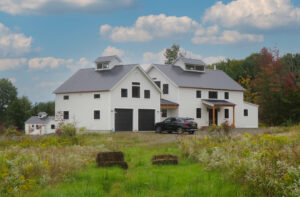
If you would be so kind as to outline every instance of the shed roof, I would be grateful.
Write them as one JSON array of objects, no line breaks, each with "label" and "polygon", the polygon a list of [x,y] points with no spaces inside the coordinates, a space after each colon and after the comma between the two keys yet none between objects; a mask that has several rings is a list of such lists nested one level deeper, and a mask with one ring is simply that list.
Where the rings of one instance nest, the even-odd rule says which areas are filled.
[{"label": "shed roof", "polygon": [[37,116],[33,116],[29,118],[25,123],[26,124],[46,124],[50,121],[55,119],[54,118],[53,116],[48,116],[44,118],[40,118]]},{"label": "shed roof", "polygon": [[93,68],[82,69],[78,71],[53,92],[56,94],[65,93],[79,92],[83,92],[104,91],[109,90],[118,82],[129,72],[138,65],[134,64],[130,64],[132,65],[118,65],[108,70],[97,71]]},{"label": "shed roof", "polygon": [[209,89],[226,90],[244,91],[244,88],[242,87],[235,81],[225,73],[223,71],[219,70],[214,70],[206,69],[205,72],[198,72],[184,71],[181,67],[173,65],[155,64],[153,65],[160,70],[162,72],[171,80],[177,85],[180,87],[199,88]]}]

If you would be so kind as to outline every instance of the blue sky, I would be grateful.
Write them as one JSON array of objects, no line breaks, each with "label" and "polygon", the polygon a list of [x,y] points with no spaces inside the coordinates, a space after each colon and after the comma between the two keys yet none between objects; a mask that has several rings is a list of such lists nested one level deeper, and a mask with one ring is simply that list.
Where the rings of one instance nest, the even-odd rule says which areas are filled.
[{"label": "blue sky", "polygon": [[238,59],[243,58],[254,52],[258,52],[263,47],[273,48],[277,47],[282,55],[286,53],[298,53],[300,44],[300,2],[295,0],[225,0],[221,1],[211,0],[201,1],[187,0],[183,1],[165,0],[155,0],[150,1],[142,0],[18,0],[10,1],[0,0],[0,78],[9,78],[19,90],[19,96],[27,95],[32,102],[49,101],[54,100],[53,90],[80,68],[92,67],[94,59],[102,55],[119,55],[124,63],[139,63],[145,68],[152,63],[162,63],[164,49],[176,43],[182,47],[181,51],[189,57],[201,59],[208,63],[213,63],[228,58]]}]

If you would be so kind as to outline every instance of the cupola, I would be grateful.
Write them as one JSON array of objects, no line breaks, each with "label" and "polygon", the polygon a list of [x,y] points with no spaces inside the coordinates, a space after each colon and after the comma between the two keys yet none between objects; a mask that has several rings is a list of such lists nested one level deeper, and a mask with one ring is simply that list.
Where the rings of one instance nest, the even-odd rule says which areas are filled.
[{"label": "cupola", "polygon": [[99,71],[103,70],[107,70],[112,69],[115,65],[119,65],[121,62],[120,58],[118,56],[114,55],[115,56],[106,56],[98,57],[95,61],[96,66],[95,70]]},{"label": "cupola", "polygon": [[205,69],[206,65],[202,60],[187,58],[183,57],[179,57],[174,63],[174,65],[179,66],[184,70],[186,71],[199,72],[205,72]]}]

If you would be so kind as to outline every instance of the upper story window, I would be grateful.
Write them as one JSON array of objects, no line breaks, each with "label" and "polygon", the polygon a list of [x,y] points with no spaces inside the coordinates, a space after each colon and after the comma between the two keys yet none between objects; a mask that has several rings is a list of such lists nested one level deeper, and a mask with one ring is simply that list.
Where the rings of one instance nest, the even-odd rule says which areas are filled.
[{"label": "upper story window", "polygon": [[168,84],[163,84],[163,94],[168,94],[169,92],[169,88]]},{"label": "upper story window", "polygon": [[121,97],[128,97],[128,93],[126,92],[128,92],[127,89],[121,89]]},{"label": "upper story window", "polygon": [[64,120],[68,120],[69,118],[69,111],[64,111],[63,116]]},{"label": "upper story window", "polygon": [[225,99],[229,99],[229,92],[224,92],[224,97]]},{"label": "upper story window", "polygon": [[100,94],[94,94],[94,99],[100,99]]},{"label": "upper story window", "polygon": [[64,95],[63,99],[65,100],[69,100],[69,95]]},{"label": "upper story window", "polygon": [[244,109],[244,116],[248,116],[248,109]]},{"label": "upper story window", "polygon": [[97,63],[97,69],[105,69],[109,68],[109,62],[105,62],[101,63]]},{"label": "upper story window", "polygon": [[132,97],[135,98],[140,98],[140,83],[138,82],[132,82]]},{"label": "upper story window", "polygon": [[204,66],[202,65],[198,65],[186,64],[185,66],[186,70],[199,71],[204,71]]},{"label": "upper story window", "polygon": [[144,90],[144,98],[150,98],[150,90]]},{"label": "upper story window", "polygon": [[218,97],[218,92],[216,91],[209,91],[209,98],[212,99],[217,99]]},{"label": "upper story window", "polygon": [[96,120],[100,119],[100,110],[95,110],[94,113],[94,119]]},{"label": "upper story window", "polygon": [[196,98],[201,98],[201,90],[197,90],[196,93]]},{"label": "upper story window", "polygon": [[161,87],[161,82],[159,81],[155,81],[155,83],[160,89]]}]

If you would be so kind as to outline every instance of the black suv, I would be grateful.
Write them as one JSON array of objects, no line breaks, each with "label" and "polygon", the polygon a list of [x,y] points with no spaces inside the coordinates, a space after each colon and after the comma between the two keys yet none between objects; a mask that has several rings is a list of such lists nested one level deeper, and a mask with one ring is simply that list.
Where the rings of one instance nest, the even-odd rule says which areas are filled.
[{"label": "black suv", "polygon": [[160,133],[164,131],[166,131],[169,133],[171,133],[175,131],[178,133],[181,133],[188,132],[191,134],[193,134],[197,129],[197,123],[192,120],[194,119],[190,118],[180,118],[170,117],[161,122],[155,124],[155,129],[156,133]]}]

